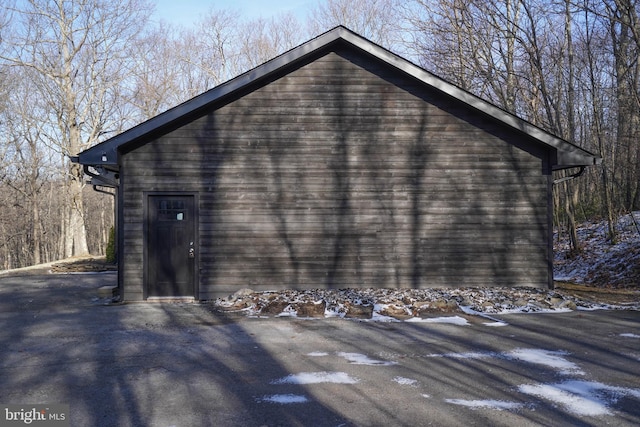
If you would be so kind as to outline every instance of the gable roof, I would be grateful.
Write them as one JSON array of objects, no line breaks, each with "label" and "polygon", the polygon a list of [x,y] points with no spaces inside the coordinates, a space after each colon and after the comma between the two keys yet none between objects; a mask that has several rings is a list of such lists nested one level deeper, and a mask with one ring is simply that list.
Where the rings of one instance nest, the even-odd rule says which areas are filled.
[{"label": "gable roof", "polygon": [[553,169],[557,170],[601,164],[602,158],[546,131],[458,87],[342,26],[339,26],[261,65],[156,116],[118,135],[80,153],[73,161],[80,164],[118,171],[118,150],[136,142],[162,133],[178,123],[198,114],[210,106],[237,92],[274,75],[286,67],[291,67],[312,55],[340,43],[359,49],[421,82],[502,123],[508,127],[515,129],[556,150],[557,156]]}]

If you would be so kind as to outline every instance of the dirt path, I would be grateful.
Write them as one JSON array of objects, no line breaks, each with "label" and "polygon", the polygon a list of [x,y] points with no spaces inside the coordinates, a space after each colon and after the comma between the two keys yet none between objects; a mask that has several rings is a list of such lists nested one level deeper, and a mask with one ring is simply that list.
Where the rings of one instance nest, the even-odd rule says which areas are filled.
[{"label": "dirt path", "polygon": [[561,291],[566,294],[573,295],[582,299],[602,303],[623,305],[632,304],[638,304],[640,301],[640,289],[637,288],[633,289],[614,289],[610,288],[580,285],[566,282],[555,282],[556,289]]},{"label": "dirt path", "polygon": [[107,262],[104,256],[80,256],[32,266],[8,270],[4,270],[0,271],[0,277],[41,274],[46,274],[50,272],[58,273],[71,272],[88,272],[117,271],[117,265]]}]

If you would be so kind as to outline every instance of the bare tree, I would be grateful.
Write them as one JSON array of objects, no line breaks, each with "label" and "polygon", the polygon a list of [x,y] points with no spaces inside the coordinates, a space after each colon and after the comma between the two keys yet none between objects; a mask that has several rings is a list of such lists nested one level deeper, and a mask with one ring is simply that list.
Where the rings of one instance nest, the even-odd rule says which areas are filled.
[{"label": "bare tree", "polygon": [[308,26],[311,33],[316,34],[324,32],[338,25],[343,25],[365,37],[386,47],[398,50],[400,38],[399,15],[400,5],[404,2],[397,0],[328,0],[323,3],[319,3],[309,16]]},{"label": "bare tree", "polygon": [[598,196],[608,223],[608,237],[613,242],[617,241],[614,216],[619,212],[640,208],[639,191],[640,145],[637,140],[640,135],[640,65],[638,61],[640,50],[639,3],[634,0],[581,0],[571,4],[582,14],[585,61],[587,73],[584,81],[589,82],[590,97],[585,104],[592,113],[592,134],[599,150],[606,159],[600,174],[599,191],[593,194]]},{"label": "bare tree", "polygon": [[212,9],[201,20],[193,30],[186,30],[181,33],[181,40],[180,59],[184,64],[183,69],[184,75],[190,79],[184,82],[185,88],[192,97],[215,86],[244,71],[239,64],[238,41],[241,33],[237,30],[243,25],[239,15],[236,11]]},{"label": "bare tree", "polygon": [[[39,117],[45,124],[39,141],[66,156],[74,155],[94,144],[111,132],[118,130],[120,118],[114,115],[120,102],[117,89],[127,72],[128,47],[144,25],[149,7],[141,0],[120,0],[109,2],[97,2],[90,0],[25,0],[15,5],[4,6],[4,12],[11,16],[11,24],[7,29],[1,58],[15,66],[31,70],[29,83],[34,95],[47,103],[48,114]],[[81,167],[66,161],[65,167],[67,171],[66,189],[68,202],[65,229],[64,256],[88,253],[82,196],[83,174]]]},{"label": "bare tree", "polygon": [[132,111],[128,116],[136,123],[153,117],[165,110],[187,100],[197,94],[200,87],[192,82],[195,78],[191,69],[183,63],[184,54],[181,50],[186,49],[192,40],[190,36],[184,41],[178,30],[162,22],[158,27],[148,30],[143,37],[139,38],[132,47],[131,73],[129,79],[129,86],[132,91],[131,95]]},{"label": "bare tree", "polygon": [[260,18],[249,20],[243,19],[237,11],[226,9],[212,9],[192,28],[167,28],[167,24],[162,24],[160,28],[150,30],[136,48],[138,52],[135,68],[136,105],[144,110],[146,116],[191,98],[260,64],[289,49],[301,42],[301,32],[299,23],[293,15],[282,15],[267,19]]},{"label": "bare tree", "polygon": [[51,164],[49,160],[52,156],[53,152],[41,144],[41,136],[45,129],[45,124],[38,119],[44,112],[40,100],[30,93],[30,88],[25,84],[30,80],[21,74],[32,72],[28,69],[17,69],[12,72],[13,83],[6,110],[3,115],[6,132],[5,143],[11,156],[10,161],[11,166],[4,169],[0,176],[0,180],[15,192],[22,209],[22,215],[16,215],[23,218],[22,231],[31,237],[23,246],[28,253],[29,263],[41,263],[43,228],[40,216],[40,202],[42,195],[42,188],[48,180],[48,176],[51,172]]},{"label": "bare tree", "polygon": [[640,136],[640,63],[638,59],[640,55],[640,27],[637,1],[631,0],[617,0],[603,2],[611,27],[611,41],[615,64],[617,111],[617,142],[625,159],[629,162],[629,168],[621,178],[623,185],[623,192],[620,196],[626,209],[640,208],[639,182],[640,154],[640,144],[638,140]]},{"label": "bare tree", "polygon": [[294,47],[302,42],[302,36],[303,32],[300,24],[293,14],[283,14],[268,19],[260,18],[247,21],[240,26],[237,40],[239,41],[237,50],[238,58],[238,62],[243,71],[253,68]]}]

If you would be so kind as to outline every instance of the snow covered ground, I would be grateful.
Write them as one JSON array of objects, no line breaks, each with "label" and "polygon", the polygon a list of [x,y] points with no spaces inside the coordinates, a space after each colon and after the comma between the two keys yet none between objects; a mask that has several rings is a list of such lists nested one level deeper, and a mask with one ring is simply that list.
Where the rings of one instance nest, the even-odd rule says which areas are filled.
[{"label": "snow covered ground", "polygon": [[629,214],[620,217],[615,225],[618,233],[616,244],[612,244],[607,237],[607,222],[603,220],[584,223],[579,226],[577,232],[582,249],[579,254],[571,254],[568,236],[565,232],[558,238],[557,231],[554,235],[554,280],[611,288],[619,288],[640,287],[640,211],[635,211],[633,217]]}]

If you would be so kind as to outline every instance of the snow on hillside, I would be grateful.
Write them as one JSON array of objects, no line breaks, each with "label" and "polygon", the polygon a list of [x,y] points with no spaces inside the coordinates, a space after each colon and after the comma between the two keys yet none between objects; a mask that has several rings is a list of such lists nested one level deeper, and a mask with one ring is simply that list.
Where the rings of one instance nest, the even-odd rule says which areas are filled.
[{"label": "snow on hillside", "polygon": [[579,226],[577,231],[582,250],[579,254],[571,254],[568,236],[564,232],[558,240],[557,230],[554,234],[554,279],[558,281],[565,281],[580,284],[611,288],[623,288],[638,287],[640,283],[640,211],[635,211],[633,217],[629,214],[620,217],[617,222],[618,237],[616,244],[611,244],[607,237],[607,224],[605,220],[587,222]]}]

